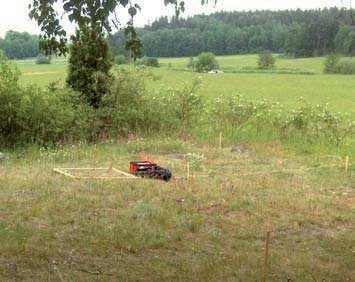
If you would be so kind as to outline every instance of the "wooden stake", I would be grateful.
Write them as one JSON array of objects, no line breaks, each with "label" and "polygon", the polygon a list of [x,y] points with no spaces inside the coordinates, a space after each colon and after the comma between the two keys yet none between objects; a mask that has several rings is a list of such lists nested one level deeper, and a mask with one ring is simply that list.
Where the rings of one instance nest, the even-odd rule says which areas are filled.
[{"label": "wooden stake", "polygon": [[187,179],[189,179],[190,175],[190,166],[188,161],[187,163]]},{"label": "wooden stake", "polygon": [[95,143],[93,150],[93,167],[95,168],[97,163],[96,159],[97,155],[96,149],[96,145]]},{"label": "wooden stake", "polygon": [[220,132],[219,141],[219,149],[222,150],[222,132]]},{"label": "wooden stake", "polygon": [[271,231],[267,231],[266,237],[265,248],[264,265],[263,277],[262,281],[265,282],[267,280],[268,272],[268,263],[269,251],[270,237]]},{"label": "wooden stake", "polygon": [[113,168],[113,161],[111,161],[108,168],[108,172],[111,172]]},{"label": "wooden stake", "polygon": [[349,167],[349,156],[346,156],[345,161],[345,171],[347,174]]}]

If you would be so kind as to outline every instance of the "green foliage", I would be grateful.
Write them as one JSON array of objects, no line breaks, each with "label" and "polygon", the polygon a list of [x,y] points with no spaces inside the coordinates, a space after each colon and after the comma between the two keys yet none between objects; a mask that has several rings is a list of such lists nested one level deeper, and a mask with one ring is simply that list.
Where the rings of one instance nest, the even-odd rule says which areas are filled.
[{"label": "green foliage", "polygon": [[157,58],[151,57],[145,57],[142,59],[142,63],[144,66],[153,67],[159,67],[159,62]]},{"label": "green foliage", "polygon": [[336,51],[344,55],[348,55],[353,56],[355,55],[355,28],[352,26],[341,26],[336,36],[335,41]]},{"label": "green foliage", "polygon": [[71,104],[71,92],[67,90],[59,90],[52,91],[32,86],[22,89],[21,104],[18,117],[18,122],[21,127],[20,141],[28,143],[48,144],[73,140],[79,135],[80,129],[75,127],[76,116],[76,112]]},{"label": "green foliage", "polygon": [[69,139],[74,139],[79,136],[80,128],[76,127],[77,114],[72,104],[74,93],[64,89],[58,89],[54,88],[46,90],[34,86],[26,87],[21,87],[18,82],[19,74],[18,70],[3,59],[0,63],[0,102],[2,106],[0,108],[0,144],[7,145],[11,145],[31,143],[44,144],[53,143]]},{"label": "green foliage", "polygon": [[[124,30],[126,38],[126,48],[132,51],[133,55],[137,58],[140,54],[141,44],[136,31],[133,25],[133,18],[141,8],[137,3],[133,4],[127,0],[109,0],[105,1],[89,0],[64,0],[59,4],[62,6],[64,14],[67,15],[69,20],[77,25],[79,30],[82,31],[88,28],[103,36],[105,30],[110,33],[113,27],[117,29],[120,23],[117,17],[117,12],[118,8],[122,8],[126,9],[132,20],[128,22]],[[30,6],[30,18],[36,20],[43,33],[41,40],[41,49],[47,54],[57,54],[61,55],[68,53],[66,32],[61,23],[63,16],[59,17],[56,8],[58,0],[44,1],[36,0],[32,0]],[[185,9],[184,1],[170,0],[164,0],[165,5],[171,4],[175,5],[176,15]],[[202,5],[209,2],[208,0],[201,0]]]},{"label": "green foliage", "polygon": [[219,68],[219,66],[214,54],[210,52],[204,52],[199,55],[195,64],[195,70],[198,72],[208,72]]},{"label": "green foliage", "polygon": [[36,59],[36,64],[50,64],[51,62],[51,56],[46,56],[42,54],[39,54]]},{"label": "green foliage", "polygon": [[290,136],[303,136],[304,140],[313,143],[318,142],[318,140],[325,140],[333,144],[339,145],[350,136],[354,136],[355,131],[355,127],[353,122],[347,120],[339,114],[333,113],[328,110],[328,105],[321,105],[313,106],[301,99],[300,100],[300,105],[298,109],[290,112],[282,122],[282,135],[287,138]]},{"label": "green foliage", "polygon": [[337,73],[338,71],[338,65],[340,61],[340,58],[337,54],[333,53],[329,55],[328,55],[325,60],[324,65],[324,73]]},{"label": "green foliage", "polygon": [[201,84],[201,80],[195,80],[191,83],[185,83],[182,87],[164,88],[147,95],[146,99],[147,115],[151,118],[152,129],[163,133],[171,131],[174,132],[178,132],[185,134],[198,123],[201,112],[204,108],[202,98],[197,92]]},{"label": "green foliage", "polygon": [[184,87],[180,89],[172,89],[171,93],[170,93],[172,101],[171,102],[171,109],[172,114],[176,115],[180,125],[183,132],[184,133],[196,123],[200,112],[203,108],[203,105],[201,96],[197,94],[197,90],[198,90],[201,84],[201,80],[195,80],[190,84],[188,83],[184,85]]},{"label": "green foliage", "polygon": [[143,78],[146,74],[143,72],[137,72],[120,69],[117,76],[114,81],[111,91],[103,97],[102,105],[99,111],[99,115],[103,130],[107,135],[116,136],[120,134],[126,134],[131,131],[137,131],[138,129],[149,125],[150,117],[147,115],[144,97],[145,87]]},{"label": "green foliage", "polygon": [[118,65],[127,64],[128,60],[127,59],[124,55],[119,55],[115,56],[115,64]]},{"label": "green foliage", "polygon": [[[344,9],[330,8],[330,9],[298,11],[247,11],[219,12],[208,15],[197,15],[184,19],[161,17],[140,31],[145,56],[166,57],[179,57],[196,56],[202,52],[209,51],[219,55],[258,53],[262,50],[269,50],[275,53],[287,52],[291,56],[298,57],[321,56],[335,51],[335,44],[334,40],[341,25],[345,24],[350,25],[349,11]],[[114,35],[116,47],[122,49],[125,41],[120,40],[124,32],[119,32]]]},{"label": "green foliage", "polygon": [[18,110],[21,104],[21,94],[20,89],[18,83],[19,76],[20,74],[16,67],[15,67],[10,63],[5,60],[0,53],[0,105],[1,103],[0,112],[0,133],[1,143],[7,140],[13,141],[13,135],[17,136],[21,133],[21,129],[17,122]]},{"label": "green foliage", "polygon": [[12,59],[22,59],[26,58],[35,57],[39,54],[39,40],[38,36],[34,35],[30,35],[29,33],[25,32],[22,33],[14,31],[8,31],[5,36],[3,40],[0,39],[0,48],[4,51],[7,58]]},{"label": "green foliage", "polygon": [[342,61],[338,63],[337,67],[337,71],[335,72],[342,74],[348,75],[355,74],[355,61],[353,60],[345,60],[347,61]]},{"label": "green foliage", "polygon": [[258,67],[261,69],[269,69],[274,67],[275,63],[275,59],[270,51],[265,51],[259,54],[258,64]]},{"label": "green foliage", "polygon": [[112,78],[110,71],[113,64],[113,60],[109,50],[108,44],[103,35],[91,29],[87,28],[88,29],[78,30],[72,40],[71,51],[69,61],[69,70],[67,82],[73,89],[81,93],[84,100],[93,108],[98,108],[104,95],[108,94],[111,86]]},{"label": "green foliage", "polygon": [[342,60],[339,56],[335,54],[331,54],[326,57],[324,68],[324,73],[335,74],[343,74],[347,75],[351,74],[355,74],[355,61],[353,60]]},{"label": "green foliage", "polygon": [[79,140],[87,141],[112,140],[132,132],[140,136],[162,134],[170,136],[190,136],[215,141],[221,131],[225,139],[231,142],[237,140],[249,141],[253,138],[265,138],[269,141],[278,141],[295,143],[341,145],[354,136],[354,125],[343,116],[330,112],[326,106],[311,106],[303,103],[295,112],[276,104],[265,101],[255,102],[238,95],[223,95],[213,100],[199,95],[200,80],[185,84],[181,87],[170,88],[163,85],[160,89],[145,88],[145,81],[154,79],[151,74],[152,70],[133,70],[129,68],[120,69],[108,92],[102,97],[100,108],[94,109],[83,102],[78,93],[52,84],[47,90],[36,87],[23,87],[18,83],[19,73],[9,62],[2,60],[0,80],[0,128],[1,144],[8,145],[29,143],[48,144]]},{"label": "green foliage", "polygon": [[[207,122],[216,132],[225,131],[228,135],[255,134],[268,136],[269,134],[275,140],[282,140],[296,142],[300,141],[311,144],[314,144],[322,142],[330,144],[339,145],[349,138],[353,137],[355,133],[355,123],[340,115],[330,112],[327,105],[321,106],[322,105],[313,106],[307,103],[302,99],[299,107],[295,110],[289,110],[283,109],[278,103],[271,103],[266,101],[256,102],[249,101],[241,96],[236,96],[231,99],[222,96],[215,99],[210,106],[208,111],[210,118]],[[211,120],[215,121],[212,124]]]},{"label": "green foliage", "polygon": [[297,23],[290,27],[290,29],[288,35],[285,42],[285,50],[288,55],[295,57],[309,57],[313,56],[314,51],[311,45],[310,37],[311,37],[307,31],[307,25],[304,23]]}]

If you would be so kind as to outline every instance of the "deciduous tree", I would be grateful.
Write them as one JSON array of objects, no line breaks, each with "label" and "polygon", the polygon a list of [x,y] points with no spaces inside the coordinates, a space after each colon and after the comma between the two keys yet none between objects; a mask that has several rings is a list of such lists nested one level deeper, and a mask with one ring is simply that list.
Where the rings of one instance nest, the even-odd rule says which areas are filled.
[{"label": "deciduous tree", "polygon": [[[118,8],[124,8],[128,12],[130,19],[123,27],[126,39],[126,49],[130,50],[134,57],[140,57],[141,43],[133,24],[133,20],[139,10],[141,9],[139,5],[130,0],[32,0],[30,7],[30,18],[36,20],[42,32],[41,36],[40,47],[48,55],[55,54],[64,55],[68,53],[68,42],[67,33],[61,23],[61,18],[56,10],[56,5],[60,5],[71,22],[77,25],[77,32],[72,38],[71,52],[69,73],[67,81],[70,86],[82,93],[85,99],[92,107],[99,108],[103,96],[110,90],[110,82],[111,80],[110,69],[113,63],[113,56],[110,54],[106,38],[106,33],[111,33],[114,28],[119,28],[120,22],[120,17],[118,14]],[[163,0],[166,5],[171,4],[175,5],[176,16],[185,9],[185,3],[181,0]],[[201,0],[201,5],[206,3],[210,0]]]}]

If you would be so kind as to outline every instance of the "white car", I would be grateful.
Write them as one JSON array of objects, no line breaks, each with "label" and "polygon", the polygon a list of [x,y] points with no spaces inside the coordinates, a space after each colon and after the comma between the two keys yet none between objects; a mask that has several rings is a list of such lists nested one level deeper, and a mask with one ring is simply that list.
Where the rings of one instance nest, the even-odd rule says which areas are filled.
[{"label": "white car", "polygon": [[223,73],[223,71],[218,69],[215,69],[208,72],[210,74],[219,74]]}]

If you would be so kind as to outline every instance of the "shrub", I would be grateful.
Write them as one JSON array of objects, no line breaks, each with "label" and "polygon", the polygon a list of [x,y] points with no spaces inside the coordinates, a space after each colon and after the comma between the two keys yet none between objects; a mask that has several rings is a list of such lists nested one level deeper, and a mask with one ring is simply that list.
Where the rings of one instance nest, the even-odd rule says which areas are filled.
[{"label": "shrub", "polygon": [[336,67],[336,72],[342,74],[355,74],[355,61],[348,60],[346,61],[339,62],[337,66]]},{"label": "shrub", "polygon": [[60,141],[67,139],[82,139],[79,135],[80,131],[85,126],[77,126],[84,118],[77,116],[83,111],[76,111],[73,105],[74,98],[76,94],[68,89],[58,89],[53,87],[46,89],[39,88],[35,86],[25,87],[21,87],[18,82],[19,77],[19,73],[16,68],[6,61],[1,61],[0,66],[0,144],[4,144],[9,146],[18,144],[35,143],[43,145]]},{"label": "shrub", "polygon": [[191,83],[184,84],[183,87],[170,88],[166,89],[165,87],[147,94],[145,98],[145,102],[146,114],[149,118],[150,128],[151,131],[157,131],[163,133],[179,132],[184,134],[191,129],[193,129],[197,124],[204,111],[203,101],[201,97],[197,92],[200,85],[200,80],[196,80]]},{"label": "shrub", "polygon": [[145,57],[142,59],[142,63],[144,66],[153,67],[159,67],[159,62],[157,58],[153,57]]},{"label": "shrub", "polygon": [[191,83],[186,84],[180,89],[173,89],[171,94],[172,100],[171,106],[173,106],[172,113],[175,114],[179,122],[178,123],[181,127],[182,132],[185,133],[188,129],[193,128],[194,124],[198,121],[196,119],[203,110],[203,105],[201,96],[197,94],[197,92],[201,84],[201,80],[195,80]]},{"label": "shrub", "polygon": [[204,52],[199,55],[195,64],[195,70],[198,72],[208,72],[215,69],[219,69],[219,66],[214,54],[210,52]]},{"label": "shrub", "polygon": [[108,44],[104,36],[88,28],[76,32],[76,35],[72,37],[72,44],[70,49],[69,68],[67,83],[76,91],[80,92],[84,100],[87,104],[96,109],[99,108],[103,96],[109,93],[112,82],[112,75],[110,74],[110,70],[113,64],[113,60],[109,50]]},{"label": "shrub", "polygon": [[21,128],[20,140],[25,143],[35,143],[43,145],[48,144],[76,139],[78,132],[80,132],[80,127],[75,126],[76,116],[76,112],[72,105],[71,98],[71,93],[69,89],[55,90],[56,91],[47,90],[34,86],[21,89],[22,95],[20,109],[18,113],[18,122]]},{"label": "shrub", "polygon": [[269,69],[274,67],[275,63],[275,59],[272,54],[272,53],[268,51],[265,51],[259,54],[258,64],[258,67],[261,69]]},{"label": "shrub", "polygon": [[51,62],[51,56],[46,56],[42,54],[39,54],[36,59],[36,64],[50,64]]},{"label": "shrub", "polygon": [[117,135],[134,131],[145,126],[145,119],[149,119],[146,114],[146,109],[144,105],[144,97],[143,97],[145,90],[144,78],[145,74],[122,69],[119,72],[113,83],[112,88],[109,94],[104,96],[102,102],[102,106],[99,111],[99,115],[102,123],[102,130],[109,135]]},{"label": "shrub", "polygon": [[324,73],[330,74],[331,73],[337,73],[338,71],[338,65],[340,61],[340,57],[336,54],[332,53],[333,54],[328,55],[325,60],[324,65]]},{"label": "shrub", "polygon": [[219,132],[223,131],[232,136],[240,136],[243,132],[249,139],[252,134],[259,136],[273,136],[274,139],[295,142],[306,142],[312,144],[323,142],[325,143],[339,145],[349,137],[354,136],[354,123],[345,119],[342,115],[332,113],[328,110],[327,105],[323,106],[319,105],[315,106],[309,104],[302,100],[300,106],[295,110],[289,111],[281,107],[276,103],[270,103],[266,101],[256,102],[249,101],[241,96],[236,96],[232,97],[219,97],[214,100],[209,108],[208,113],[209,118],[206,124],[212,128],[211,132]]},{"label": "shrub", "polygon": [[312,106],[302,99],[300,99],[300,105],[297,110],[290,111],[283,120],[283,124],[280,130],[282,133],[283,137],[294,136],[298,136],[302,139],[311,143],[316,143],[322,140],[338,145],[348,137],[354,134],[354,125],[351,121],[346,121],[345,118],[338,114],[330,112],[327,105],[322,105]]},{"label": "shrub", "polygon": [[7,61],[5,59],[0,52],[0,120],[0,142],[5,144],[13,142],[20,133],[21,129],[18,123],[18,113],[21,103],[21,93],[20,88],[18,82],[20,73],[17,68]]},{"label": "shrub", "polygon": [[115,64],[118,65],[127,64],[128,60],[127,59],[124,55],[119,55],[115,57]]},{"label": "shrub", "polygon": [[355,74],[355,61],[351,60],[341,61],[340,57],[335,54],[331,54],[326,57],[326,59],[324,65],[324,73],[328,73],[336,74],[334,73],[345,74]]}]

